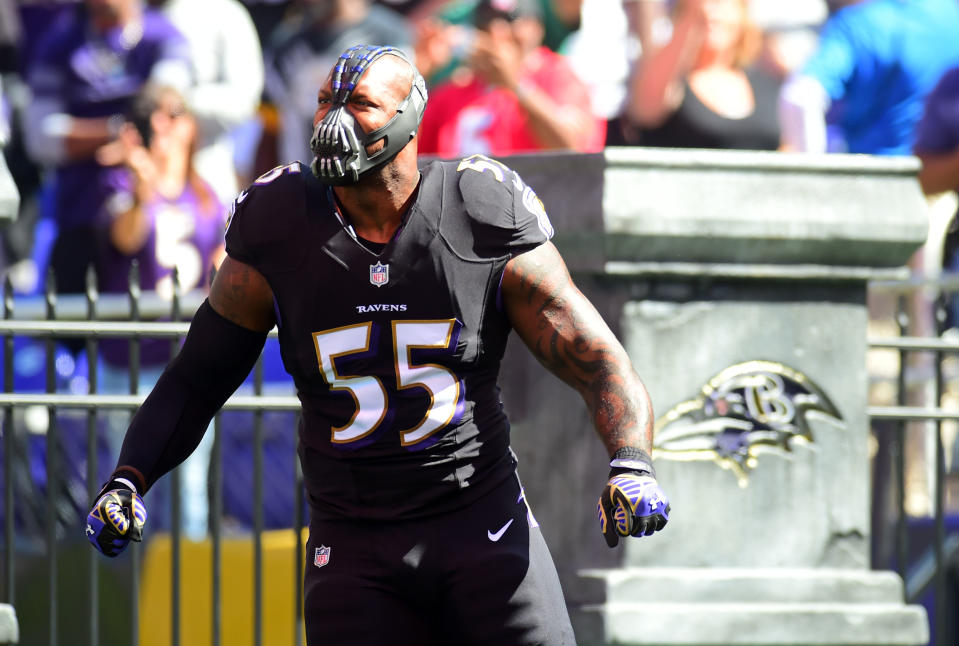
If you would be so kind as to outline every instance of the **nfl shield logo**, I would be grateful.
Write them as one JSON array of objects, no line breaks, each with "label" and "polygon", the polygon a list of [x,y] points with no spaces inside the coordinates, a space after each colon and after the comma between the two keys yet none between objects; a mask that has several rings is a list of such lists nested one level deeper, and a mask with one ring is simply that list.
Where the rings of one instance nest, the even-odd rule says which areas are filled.
[{"label": "nfl shield logo", "polygon": [[379,287],[388,283],[389,279],[389,264],[385,265],[378,261],[376,264],[370,266],[370,276],[369,278],[372,285]]},{"label": "nfl shield logo", "polygon": [[321,546],[315,549],[314,564],[317,567],[323,567],[330,562],[331,547]]}]

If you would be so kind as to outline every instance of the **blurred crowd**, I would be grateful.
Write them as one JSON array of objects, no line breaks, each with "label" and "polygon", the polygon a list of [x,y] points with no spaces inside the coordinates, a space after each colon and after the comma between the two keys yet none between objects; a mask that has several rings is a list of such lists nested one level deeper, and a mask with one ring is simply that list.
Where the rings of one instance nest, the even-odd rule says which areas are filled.
[{"label": "blurred crowd", "polygon": [[20,293],[37,293],[51,269],[60,293],[83,292],[92,265],[102,292],[126,292],[132,266],[141,289],[170,292],[175,268],[181,289],[202,288],[222,252],[222,230],[229,205],[241,186],[277,165],[310,160],[309,142],[317,92],[339,52],[356,43],[390,44],[407,52],[429,82],[430,100],[420,133],[420,153],[445,157],[557,150],[592,152],[611,145],[916,155],[922,160],[921,184],[930,193],[955,190],[959,178],[959,0],[366,0],[0,0],[0,146],[21,195],[20,212],[0,228],[0,266]]}]

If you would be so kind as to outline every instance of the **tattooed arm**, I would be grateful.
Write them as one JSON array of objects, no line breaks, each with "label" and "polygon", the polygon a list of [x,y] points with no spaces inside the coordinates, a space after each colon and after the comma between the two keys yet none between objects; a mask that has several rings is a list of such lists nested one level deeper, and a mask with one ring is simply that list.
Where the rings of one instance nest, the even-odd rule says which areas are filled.
[{"label": "tattooed arm", "polygon": [[502,293],[506,311],[515,330],[536,357],[544,366],[578,391],[584,399],[594,424],[610,455],[624,447],[637,447],[647,452],[651,451],[652,413],[648,394],[622,346],[597,311],[573,283],[561,256],[553,245],[549,242],[509,260],[502,281]]},{"label": "tattooed arm", "polygon": [[227,256],[216,273],[209,295],[210,304],[217,313],[239,326],[256,331],[269,331],[275,324],[272,290],[264,277],[253,267]]}]

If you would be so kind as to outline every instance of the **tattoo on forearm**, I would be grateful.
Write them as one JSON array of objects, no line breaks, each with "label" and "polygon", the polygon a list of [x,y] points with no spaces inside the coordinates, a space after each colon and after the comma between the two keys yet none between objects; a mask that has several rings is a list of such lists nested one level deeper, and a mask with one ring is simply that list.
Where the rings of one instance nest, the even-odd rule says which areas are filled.
[{"label": "tattoo on forearm", "polygon": [[598,431],[610,450],[629,444],[649,447],[651,428],[651,413],[647,394],[627,355],[598,313],[572,284],[564,271],[558,276],[533,262],[514,265],[525,305],[523,309],[534,320],[528,320],[524,330],[525,340],[539,360],[555,374],[578,390],[584,399]]}]

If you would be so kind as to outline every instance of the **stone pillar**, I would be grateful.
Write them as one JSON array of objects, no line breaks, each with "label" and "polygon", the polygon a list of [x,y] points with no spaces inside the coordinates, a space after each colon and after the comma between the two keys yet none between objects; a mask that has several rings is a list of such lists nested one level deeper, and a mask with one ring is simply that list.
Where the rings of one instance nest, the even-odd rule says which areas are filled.
[{"label": "stone pillar", "polygon": [[12,606],[5,604],[0,604],[0,644],[16,644],[19,640],[19,634],[17,621],[15,612]]},{"label": "stone pillar", "polygon": [[[580,285],[618,333],[651,394],[657,421],[654,457],[658,475],[674,506],[668,528],[654,537],[629,540],[613,551],[607,549],[596,527],[595,502],[606,477],[605,454],[591,433],[583,405],[558,380],[545,378],[517,347],[510,353],[503,387],[523,478],[563,579],[580,644],[925,644],[929,631],[923,608],[903,605],[902,582],[896,574],[869,570],[869,482],[866,353],[866,281],[906,275],[905,263],[926,238],[926,213],[913,159],[636,149],[611,149],[578,162],[509,160],[541,195],[557,227],[557,242]],[[589,177],[592,191],[576,186],[575,177]]]}]

